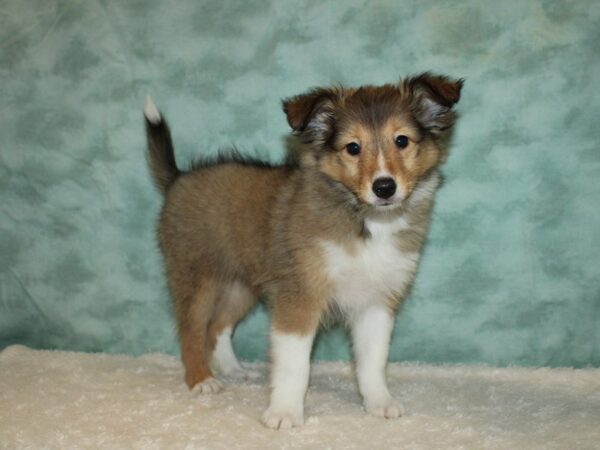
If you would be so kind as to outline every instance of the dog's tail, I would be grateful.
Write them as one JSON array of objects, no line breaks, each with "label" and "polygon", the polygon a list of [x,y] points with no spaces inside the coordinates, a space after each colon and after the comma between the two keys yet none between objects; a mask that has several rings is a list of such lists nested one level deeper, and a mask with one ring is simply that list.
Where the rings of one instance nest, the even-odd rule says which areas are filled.
[{"label": "dog's tail", "polygon": [[148,150],[147,158],[155,184],[164,195],[169,187],[181,173],[176,164],[170,130],[166,122],[153,102],[150,97],[147,97],[144,107],[144,114],[145,118]]}]

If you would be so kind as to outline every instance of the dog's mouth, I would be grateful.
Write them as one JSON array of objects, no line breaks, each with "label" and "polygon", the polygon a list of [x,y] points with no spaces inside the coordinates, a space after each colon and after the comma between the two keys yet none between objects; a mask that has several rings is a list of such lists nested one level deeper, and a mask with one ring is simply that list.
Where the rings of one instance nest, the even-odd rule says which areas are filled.
[{"label": "dog's mouth", "polygon": [[375,198],[368,196],[365,198],[361,195],[356,195],[355,193],[355,197],[362,206],[367,210],[377,211],[382,212],[387,212],[395,210],[398,208],[401,208],[404,202],[402,198],[397,198],[395,197],[387,199]]},{"label": "dog's mouth", "polygon": [[363,201],[369,206],[378,210],[391,210],[400,207],[403,203],[404,199],[402,195],[395,194],[391,197],[386,199],[377,197],[368,192],[367,196]]},{"label": "dog's mouth", "polygon": [[383,200],[385,201],[377,202],[370,205],[376,210],[379,211],[389,211],[393,210],[402,206],[402,200],[397,200],[393,201],[389,200]]},{"label": "dog's mouth", "polygon": [[386,201],[382,201],[384,202],[377,203],[372,206],[374,206],[383,208],[390,207],[398,206],[400,203],[401,202]]}]

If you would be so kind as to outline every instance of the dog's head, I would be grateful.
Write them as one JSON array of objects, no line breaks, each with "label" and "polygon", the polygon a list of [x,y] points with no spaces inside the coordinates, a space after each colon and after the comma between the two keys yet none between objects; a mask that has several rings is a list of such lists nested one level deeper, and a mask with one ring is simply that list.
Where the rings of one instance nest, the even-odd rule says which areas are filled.
[{"label": "dog's head", "polygon": [[361,203],[381,209],[391,209],[399,205],[410,196],[418,182],[444,159],[444,147],[441,143],[455,122],[456,115],[452,108],[459,100],[463,81],[425,73],[420,75],[402,80],[398,85],[368,86],[357,88],[319,88],[284,101],[283,105],[288,121],[294,132],[306,145],[307,151],[306,156],[320,171],[352,192]]}]

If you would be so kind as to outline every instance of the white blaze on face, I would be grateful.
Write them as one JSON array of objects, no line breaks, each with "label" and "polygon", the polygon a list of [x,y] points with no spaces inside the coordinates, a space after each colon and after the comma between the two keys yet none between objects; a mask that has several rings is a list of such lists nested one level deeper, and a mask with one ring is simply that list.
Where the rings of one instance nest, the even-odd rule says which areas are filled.
[{"label": "white blaze on face", "polygon": [[375,176],[374,179],[378,178],[378,173],[388,174],[386,175],[389,176],[389,174],[387,170],[384,156],[383,151],[380,150],[378,153],[377,162],[377,171]]},{"label": "white blaze on face", "polygon": [[[371,178],[368,186],[365,187],[367,192],[366,199],[369,204],[386,208],[397,206],[403,201],[406,195],[396,177],[391,173],[387,167],[383,151],[379,150],[377,158],[377,169]],[[396,191],[393,196],[387,199],[384,199],[377,196],[373,190],[373,184],[377,179],[388,178],[393,179],[396,184]]]}]

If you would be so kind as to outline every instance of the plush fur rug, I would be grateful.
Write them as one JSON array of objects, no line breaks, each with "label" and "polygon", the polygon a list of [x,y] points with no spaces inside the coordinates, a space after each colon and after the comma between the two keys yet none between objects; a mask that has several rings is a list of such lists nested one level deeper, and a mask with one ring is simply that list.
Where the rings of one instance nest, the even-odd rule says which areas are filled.
[{"label": "plush fur rug", "polygon": [[383,420],[364,415],[349,363],[314,363],[307,400],[307,424],[302,428],[277,432],[265,429],[258,421],[268,399],[266,364],[252,364],[262,376],[252,381],[225,380],[227,387],[223,393],[195,397],[183,386],[181,365],[175,357],[159,354],[138,357],[32,350],[22,346],[11,346],[0,353],[0,447],[13,449],[30,448],[168,448],[213,449],[324,448],[495,449],[600,449],[600,369],[540,369],[390,364],[388,372],[391,392],[404,403],[407,414],[398,420]]}]

